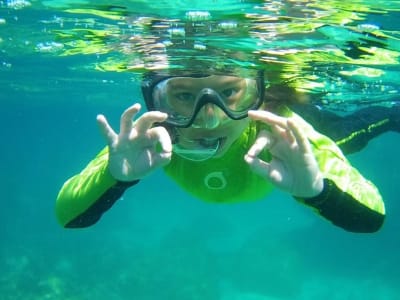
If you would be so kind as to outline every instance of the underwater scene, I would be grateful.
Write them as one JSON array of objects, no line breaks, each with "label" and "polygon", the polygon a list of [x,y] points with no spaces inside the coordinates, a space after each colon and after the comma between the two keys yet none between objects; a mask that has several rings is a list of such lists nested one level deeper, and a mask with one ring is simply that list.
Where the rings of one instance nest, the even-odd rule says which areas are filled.
[{"label": "underwater scene", "polygon": [[[394,0],[274,0],[220,0],[206,1],[162,0],[156,1],[122,0],[0,0],[0,92],[2,140],[0,151],[0,182],[2,191],[0,215],[0,298],[4,300],[229,300],[400,300],[400,206],[398,193],[400,188],[400,1]],[[214,203],[203,201],[184,190],[159,168],[124,193],[96,224],[85,228],[64,228],[57,220],[55,208],[58,193],[69,178],[80,172],[107,144],[96,123],[96,115],[104,114],[113,128],[118,130],[121,113],[136,101],[145,107],[141,89],[142,77],[150,72],[188,72],[205,69],[218,73],[252,74],[254,70],[264,70],[266,87],[284,84],[303,96],[303,101],[319,110],[345,116],[370,107],[384,108],[390,113],[394,126],[387,128],[346,157],[357,170],[377,187],[385,203],[386,217],[382,227],[373,233],[355,233],[336,226],[285,192],[275,189],[261,200],[230,203]],[[196,175],[188,173],[186,180]]]}]

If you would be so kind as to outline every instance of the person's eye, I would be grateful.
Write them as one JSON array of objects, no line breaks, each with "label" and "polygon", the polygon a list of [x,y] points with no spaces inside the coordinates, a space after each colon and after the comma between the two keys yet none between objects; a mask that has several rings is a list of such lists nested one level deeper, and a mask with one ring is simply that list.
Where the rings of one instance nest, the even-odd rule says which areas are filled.
[{"label": "person's eye", "polygon": [[187,92],[179,92],[174,95],[176,100],[187,102],[194,101],[195,99],[195,95],[191,93]]},{"label": "person's eye", "polygon": [[239,89],[235,88],[229,88],[224,90],[223,89],[222,94],[223,96],[228,99],[235,97],[239,91]]}]

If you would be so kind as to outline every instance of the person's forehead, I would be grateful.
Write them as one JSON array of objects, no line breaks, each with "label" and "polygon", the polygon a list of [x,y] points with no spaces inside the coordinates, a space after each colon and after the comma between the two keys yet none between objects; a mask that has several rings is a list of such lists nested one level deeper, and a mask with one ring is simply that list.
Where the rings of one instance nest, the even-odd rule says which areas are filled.
[{"label": "person's forehead", "polygon": [[184,87],[209,86],[216,86],[234,84],[239,84],[245,80],[239,77],[232,76],[218,75],[211,75],[206,77],[174,77],[169,79],[168,85],[173,88]]},{"label": "person's forehead", "polygon": [[244,78],[251,78],[258,77],[261,70],[257,69],[241,68],[222,69],[204,68],[187,68],[183,69],[167,69],[150,72],[157,76],[183,77],[206,77],[214,75],[217,76],[232,76]]}]

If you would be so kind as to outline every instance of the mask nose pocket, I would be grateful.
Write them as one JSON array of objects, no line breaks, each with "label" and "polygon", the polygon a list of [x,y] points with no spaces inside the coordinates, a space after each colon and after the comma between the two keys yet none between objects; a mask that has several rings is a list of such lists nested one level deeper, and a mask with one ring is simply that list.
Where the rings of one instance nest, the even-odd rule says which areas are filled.
[{"label": "mask nose pocket", "polygon": [[200,109],[197,114],[192,125],[193,127],[198,128],[212,129],[217,128],[220,124],[224,113],[220,107],[222,105],[223,101],[218,93],[212,89],[208,88],[204,88],[199,94],[197,100],[198,106]]},{"label": "mask nose pocket", "polygon": [[194,121],[191,127],[198,128],[213,129],[217,128],[220,124],[221,122],[221,118],[223,113],[220,108],[213,104],[209,103],[207,103],[201,108]]}]

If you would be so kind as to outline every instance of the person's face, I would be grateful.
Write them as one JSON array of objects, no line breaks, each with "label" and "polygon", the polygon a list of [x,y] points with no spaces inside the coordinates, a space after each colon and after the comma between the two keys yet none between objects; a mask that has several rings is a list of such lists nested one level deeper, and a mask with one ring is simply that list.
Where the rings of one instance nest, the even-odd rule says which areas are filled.
[{"label": "person's face", "polygon": [[163,101],[165,106],[169,108],[175,115],[193,122],[192,126],[207,128],[217,127],[219,122],[224,122],[229,117],[227,113],[232,112],[245,113],[248,108],[252,106],[257,98],[257,82],[254,80],[248,80],[243,78],[232,76],[211,75],[207,77],[194,78],[190,77],[178,77],[169,79],[164,86],[165,93]]},{"label": "person's face", "polygon": [[[218,157],[224,155],[234,141],[240,136],[249,123],[248,118],[244,118],[239,120],[233,120],[219,107],[213,103],[206,103],[198,112],[191,126],[187,128],[178,128],[180,145],[186,148],[194,147],[194,145],[207,147],[214,144],[217,140],[219,144],[217,151],[212,157]],[[248,82],[242,78],[231,76],[220,76],[214,75],[208,77],[182,80],[178,80],[170,82],[170,94],[168,97],[171,106],[175,107],[176,111],[180,114],[189,116],[192,111],[191,104],[199,97],[210,97],[209,95],[201,95],[207,89],[211,90],[211,96],[218,97],[231,109],[237,111],[242,109],[241,107],[249,105],[244,100],[248,89]],[[255,99],[250,99],[247,101],[252,101]],[[254,94],[253,98],[258,96]],[[213,91],[216,95],[212,95]]]},{"label": "person's face", "polygon": [[249,124],[247,113],[249,109],[256,109],[262,104],[263,92],[260,77],[254,78],[242,78],[237,76],[219,75],[208,75],[210,76],[176,77],[169,77],[157,81],[152,85],[148,85],[147,102],[151,101],[150,108],[164,112],[168,114],[168,118],[165,123],[174,128],[173,132],[174,146],[174,151],[178,154],[192,160],[202,160],[223,155]]}]

